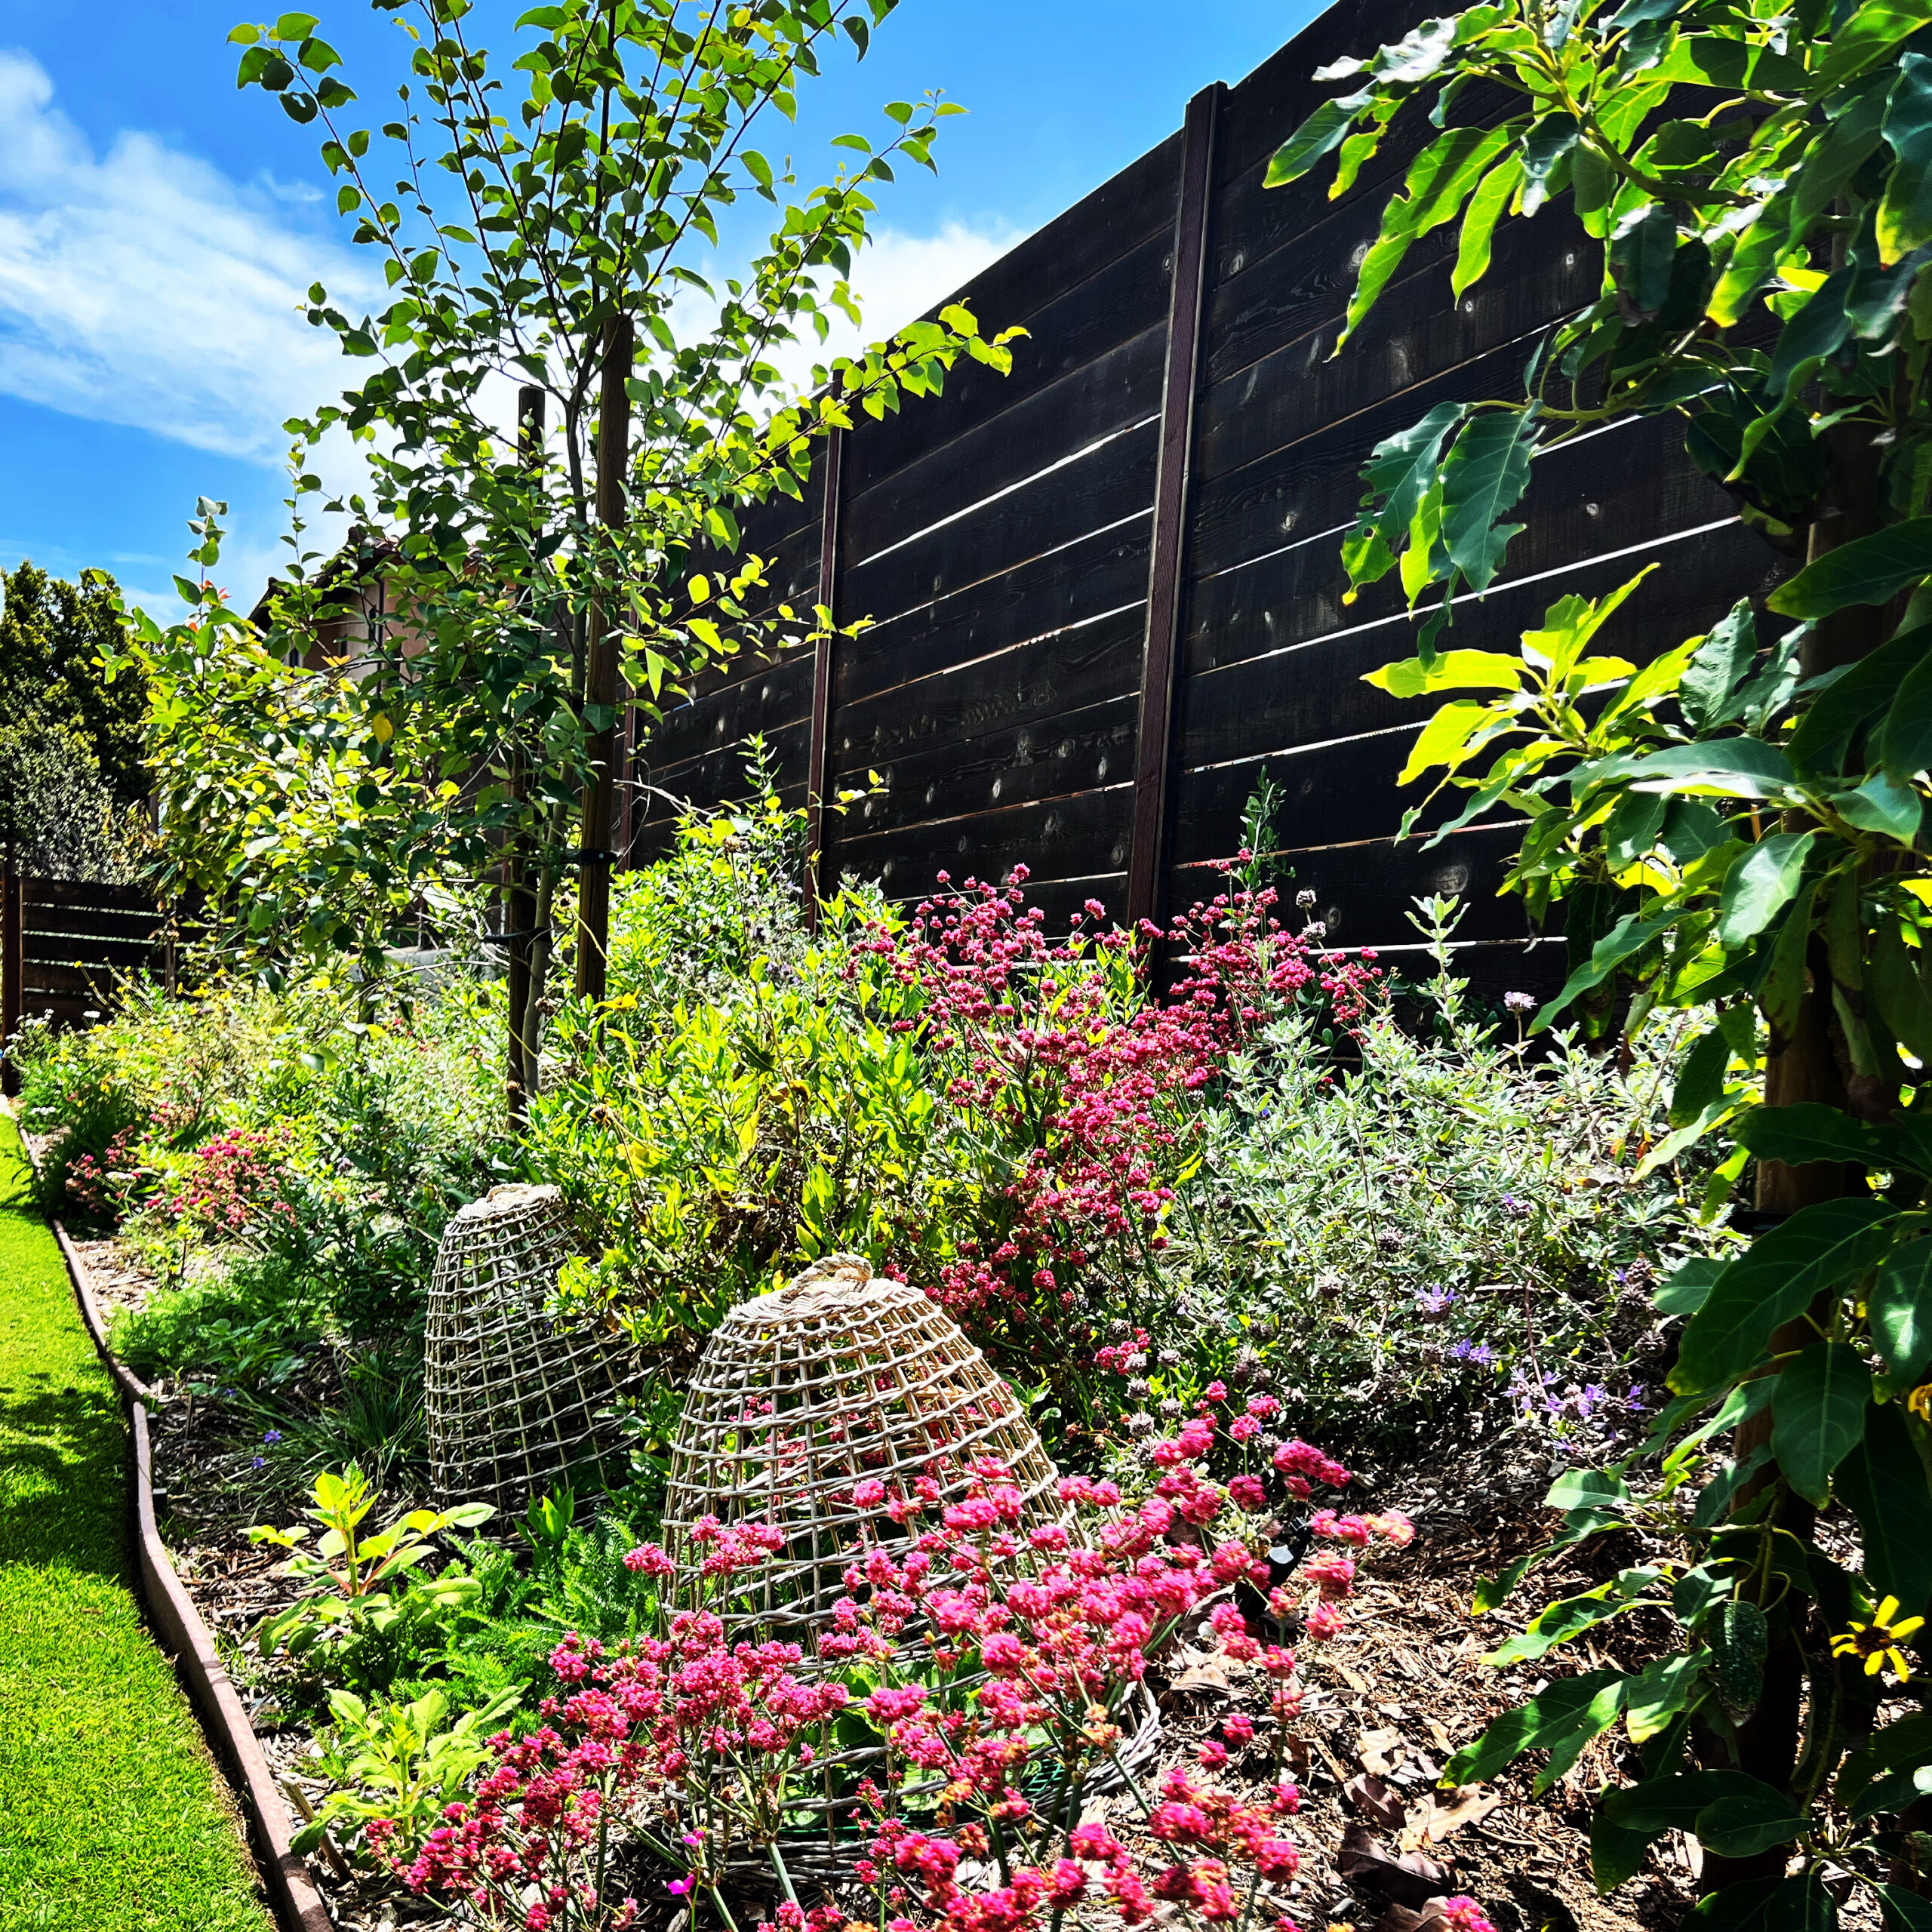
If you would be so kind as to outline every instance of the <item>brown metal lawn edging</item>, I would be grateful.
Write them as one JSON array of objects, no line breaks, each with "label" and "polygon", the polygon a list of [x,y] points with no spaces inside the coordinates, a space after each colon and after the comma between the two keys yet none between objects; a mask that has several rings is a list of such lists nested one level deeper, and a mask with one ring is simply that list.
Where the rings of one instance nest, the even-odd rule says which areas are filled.
[{"label": "brown metal lawn edging", "polygon": [[172,1653],[208,1739],[242,1797],[251,1826],[256,1857],[281,1932],[331,1932],[333,1921],[302,1858],[292,1850],[287,1810],[269,1764],[216,1650],[208,1629],[182,1584],[158,1531],[154,1511],[147,1404],[158,1398],[112,1355],[84,1263],[60,1223],[51,1222],[68,1269],[80,1312],[97,1351],[127,1404],[133,1440],[134,1525],[140,1580],[151,1621],[165,1647]]}]

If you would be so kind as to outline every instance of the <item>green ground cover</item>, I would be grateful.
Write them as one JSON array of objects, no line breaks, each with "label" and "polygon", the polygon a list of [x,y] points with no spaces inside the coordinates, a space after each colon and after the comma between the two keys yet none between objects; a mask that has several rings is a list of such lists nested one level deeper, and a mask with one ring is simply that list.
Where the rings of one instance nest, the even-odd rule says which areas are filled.
[{"label": "green ground cover", "polygon": [[13,1123],[0,1120],[0,1927],[126,1932],[193,1926],[204,1932],[266,1927],[234,1807],[176,1681],[137,1613],[127,1527],[125,1427],[111,1383],[100,1366],[75,1309],[57,1243],[29,1202],[27,1170]]}]

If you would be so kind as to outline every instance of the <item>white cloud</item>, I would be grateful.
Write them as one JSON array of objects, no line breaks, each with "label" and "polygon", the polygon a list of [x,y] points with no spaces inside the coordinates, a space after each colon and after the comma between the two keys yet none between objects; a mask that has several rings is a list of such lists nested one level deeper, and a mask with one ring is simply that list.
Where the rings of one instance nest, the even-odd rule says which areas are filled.
[{"label": "white cloud", "polygon": [[51,81],[29,57],[0,51],[0,390],[72,415],[139,427],[195,448],[275,463],[286,448],[281,423],[342,389],[343,372],[334,337],[310,328],[295,306],[310,282],[319,278],[346,297],[367,300],[362,272],[338,246],[290,226],[282,211],[294,197],[280,183],[245,189],[210,165],[139,131],[123,131],[101,157],[54,104]]}]

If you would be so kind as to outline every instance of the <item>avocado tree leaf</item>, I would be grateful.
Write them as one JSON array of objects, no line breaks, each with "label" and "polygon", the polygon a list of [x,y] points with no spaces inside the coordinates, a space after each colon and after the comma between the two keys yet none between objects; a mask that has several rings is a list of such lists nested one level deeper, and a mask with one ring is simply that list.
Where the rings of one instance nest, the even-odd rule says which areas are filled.
[{"label": "avocado tree leaf", "polygon": [[1752,1365],[1775,1328],[1806,1308],[1815,1295],[1861,1275],[1878,1261],[1893,1238],[1897,1211],[1883,1201],[1866,1198],[1813,1203],[1762,1235],[1720,1275],[1703,1305],[1686,1324],[1669,1386],[1681,1394],[1714,1387]]},{"label": "avocado tree leaf", "polygon": [[1806,863],[1816,839],[1814,832],[1777,833],[1752,845],[1727,874],[1721,897],[1717,936],[1728,949],[1740,949],[1762,931],[1800,890]]},{"label": "avocado tree leaf", "polygon": [[1899,78],[1891,92],[1883,126],[1884,138],[1896,156],[1876,214],[1875,229],[1882,263],[1888,266],[1932,239],[1932,58],[1918,52],[1907,52],[1900,61]]},{"label": "avocado tree leaf", "polygon": [[1932,1595],[1932,1500],[1924,1469],[1897,1404],[1885,1403],[1870,1406],[1860,1441],[1841,1464],[1836,1479],[1839,1494],[1853,1509],[1863,1537],[1865,1569],[1875,1594],[1897,1595],[1908,1616],[1924,1614]]},{"label": "avocado tree leaf", "polygon": [[1743,1858],[1795,1839],[1804,1828],[1807,1820],[1789,1796],[1755,1780],[1755,1789],[1730,1792],[1715,1799],[1697,1814],[1692,1828],[1700,1844],[1721,1857]]},{"label": "avocado tree leaf", "polygon": [[1810,564],[1772,594],[1767,601],[1771,608],[1785,615],[1807,620],[1823,617],[1852,605],[1886,604],[1900,591],[1932,573],[1932,516],[1913,518],[1840,546]]},{"label": "avocado tree leaf", "polygon": [[1756,1156],[1797,1166],[1818,1161],[1843,1161],[1878,1168],[1888,1167],[1901,1151],[1897,1136],[1821,1103],[1801,1103],[1784,1106],[1759,1106],[1740,1116],[1735,1130],[1737,1140]]},{"label": "avocado tree leaf", "polygon": [[1752,611],[1749,599],[1740,599],[1697,647],[1682,676],[1678,693],[1680,707],[1692,730],[1705,734],[1732,721],[1738,712],[1730,700],[1752,666],[1758,648]]},{"label": "avocado tree leaf", "polygon": [[1872,1374],[1854,1348],[1842,1342],[1830,1341],[1802,1349],[1778,1373],[1773,1399],[1772,1454],[1795,1491],[1819,1508],[1829,1500],[1832,1472],[1858,1442],[1872,1396]]},{"label": "avocado tree leaf", "polygon": [[1878,752],[1885,772],[1897,783],[1909,785],[1918,774],[1932,768],[1932,654],[1928,654],[1903,675],[1878,737]]},{"label": "avocado tree leaf", "polygon": [[1460,1786],[1488,1780],[1525,1751],[1538,1749],[1567,1752],[1571,1763],[1587,1743],[1616,1721],[1633,1678],[1626,1673],[1604,1669],[1556,1681],[1537,1697],[1497,1718],[1477,1740],[1454,1755],[1443,1772],[1445,1785]]},{"label": "avocado tree leaf", "polygon": [[1884,1355],[1889,1386],[1896,1389],[1912,1387],[1932,1356],[1932,1238],[1922,1238],[1894,1246],[1881,1265],[1867,1298],[1868,1314],[1873,1335]]},{"label": "avocado tree leaf", "polygon": [[1500,525],[1498,520],[1518,502],[1527,485],[1537,427],[1536,412],[1532,409],[1487,412],[1468,423],[1457,436],[1442,466],[1442,536],[1450,562],[1478,592],[1488,588],[1500,565],[1508,543],[1522,526]]}]

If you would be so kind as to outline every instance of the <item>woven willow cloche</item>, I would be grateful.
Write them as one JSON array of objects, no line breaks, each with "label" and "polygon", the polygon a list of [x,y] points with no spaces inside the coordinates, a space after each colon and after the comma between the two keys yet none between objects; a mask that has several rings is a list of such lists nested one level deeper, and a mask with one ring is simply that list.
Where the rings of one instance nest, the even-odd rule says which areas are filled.
[{"label": "woven willow cloche", "polygon": [[1021,1493],[1028,1527],[1058,1520],[1057,1473],[1008,1386],[949,1317],[916,1287],[873,1275],[863,1257],[837,1254],[815,1263],[786,1287],[733,1309],[708,1342],[696,1371],[675,1441],[665,1518],[666,1540],[681,1541],[701,1518],[769,1522],[788,1532],[789,1541],[758,1578],[756,1621],[773,1635],[806,1644],[829,1623],[860,1524],[888,1549],[910,1544],[888,1515],[859,1509],[851,1500],[854,1484],[870,1477],[909,1494],[920,1476],[932,1476],[949,1502],[965,1494],[974,1460],[992,1456],[1005,1465]]},{"label": "woven willow cloche", "polygon": [[432,1487],[443,1502],[481,1500],[509,1512],[567,1482],[582,1494],[621,1482],[626,1470],[611,1412],[614,1401],[637,1384],[640,1369],[634,1352],[602,1330],[558,1321],[546,1312],[561,1266],[574,1250],[559,1191],[555,1186],[504,1186],[460,1209],[448,1226],[439,1247],[429,1300],[426,1340],[425,1398]]}]

